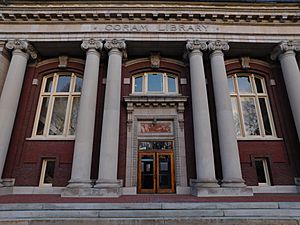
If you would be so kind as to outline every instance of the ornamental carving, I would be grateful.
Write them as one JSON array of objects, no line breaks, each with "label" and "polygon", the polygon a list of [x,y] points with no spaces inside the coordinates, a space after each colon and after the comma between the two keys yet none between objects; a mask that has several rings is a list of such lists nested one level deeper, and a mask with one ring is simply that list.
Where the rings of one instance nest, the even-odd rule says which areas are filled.
[{"label": "ornamental carving", "polygon": [[20,50],[28,54],[29,54],[32,59],[36,59],[37,57],[37,53],[33,46],[27,41],[23,40],[15,39],[17,40],[11,40],[6,43],[6,48],[10,50]]},{"label": "ornamental carving", "polygon": [[159,68],[160,66],[160,64],[161,58],[159,53],[151,53],[150,60],[152,69],[153,68]]},{"label": "ornamental carving", "polygon": [[291,41],[282,41],[280,44],[275,47],[271,54],[271,59],[274,60],[281,54],[289,51],[295,51],[297,50],[294,43]]},{"label": "ornamental carving", "polygon": [[102,42],[100,41],[102,40],[89,39],[88,40],[84,40],[81,45],[81,48],[85,50],[92,49],[101,50],[103,46]]},{"label": "ornamental carving", "polygon": [[205,41],[197,40],[188,40],[186,45],[186,49],[189,51],[198,50],[203,51],[207,50],[207,45]]},{"label": "ornamental carving", "polygon": [[218,40],[216,41],[210,41],[208,45],[208,49],[211,51],[227,51],[229,50],[229,46],[227,42],[225,41]]},{"label": "ornamental carving", "polygon": [[104,45],[105,49],[109,50],[113,49],[117,49],[121,51],[124,51],[126,49],[126,45],[124,40],[113,39],[111,40],[106,41]]}]

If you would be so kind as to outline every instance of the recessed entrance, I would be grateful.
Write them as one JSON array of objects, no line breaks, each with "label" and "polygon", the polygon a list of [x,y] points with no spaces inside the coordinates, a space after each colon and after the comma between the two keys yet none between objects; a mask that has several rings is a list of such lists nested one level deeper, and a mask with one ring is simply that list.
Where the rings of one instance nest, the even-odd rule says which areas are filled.
[{"label": "recessed entrance", "polygon": [[175,191],[174,161],[173,152],[173,141],[144,141],[139,143],[139,149],[145,149],[139,151],[138,170],[138,193],[174,193]]}]

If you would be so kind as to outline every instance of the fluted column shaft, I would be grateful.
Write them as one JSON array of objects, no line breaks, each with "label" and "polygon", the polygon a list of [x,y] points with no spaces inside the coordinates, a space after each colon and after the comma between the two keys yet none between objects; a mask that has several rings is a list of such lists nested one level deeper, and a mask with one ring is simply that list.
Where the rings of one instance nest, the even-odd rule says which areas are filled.
[{"label": "fluted column shaft", "polygon": [[196,179],[197,186],[208,187],[218,187],[216,178],[215,177],[215,172],[213,150],[210,120],[208,103],[205,76],[203,62],[203,55],[201,51],[205,51],[207,48],[207,43],[196,40],[192,41],[188,41],[186,46],[189,51],[191,85],[193,116],[194,136],[197,180]]},{"label": "fluted column shaft", "polygon": [[223,176],[223,182],[222,186],[227,187],[245,187],[244,181],[242,178],[240,160],[235,131],[234,130],[234,125],[232,107],[228,88],[226,71],[223,52],[221,51],[229,50],[229,46],[226,42],[216,41],[214,42],[210,42],[208,46],[211,52],[210,57],[214,91],[217,119],[218,130],[219,138],[219,142],[221,157]]},{"label": "fluted column shaft", "polygon": [[122,50],[124,50],[126,46],[124,41],[120,41],[114,39],[114,40],[106,42],[104,46],[109,51],[108,68],[106,82],[105,97],[103,117],[102,133],[101,140],[100,152],[99,173],[99,177],[95,187],[98,187],[119,185],[117,178],[118,155],[119,135],[120,105],[121,85],[122,54]]},{"label": "fluted column shaft", "polygon": [[6,46],[9,50],[13,50],[12,54],[12,58],[9,67],[6,78],[3,88],[2,93],[0,100],[0,175],[2,175],[9,145],[13,128],[17,110],[22,87],[27,64],[30,55],[34,58],[36,58],[36,53],[32,52],[33,48],[28,42],[17,40],[13,41],[9,41]]},{"label": "fluted column shaft", "polygon": [[77,120],[75,143],[74,150],[72,168],[71,179],[69,183],[68,187],[91,187],[91,182],[90,177],[92,157],[93,147],[93,142],[95,121],[96,109],[97,94],[98,80],[100,61],[100,54],[97,50],[102,50],[102,43],[98,40],[91,39],[89,40],[83,41],[82,45],[81,45],[84,50],[87,50],[84,74],[79,108]]},{"label": "fluted column shaft", "polygon": [[295,46],[290,42],[282,42],[274,51],[278,53],[277,55],[273,55],[273,59],[275,59],[278,54],[280,62],[283,75],[288,95],[289,100],[297,131],[299,140],[300,140],[300,84],[300,73],[295,54]]}]

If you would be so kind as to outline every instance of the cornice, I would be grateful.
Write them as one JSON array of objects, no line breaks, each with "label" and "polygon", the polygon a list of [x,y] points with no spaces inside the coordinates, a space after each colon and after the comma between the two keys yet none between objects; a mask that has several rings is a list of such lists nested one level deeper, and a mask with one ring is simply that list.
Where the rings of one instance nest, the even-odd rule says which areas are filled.
[{"label": "cornice", "polygon": [[278,4],[266,5],[262,4],[256,5],[246,5],[242,4],[238,5],[202,4],[194,4],[188,3],[175,5],[171,3],[167,4],[103,4],[105,3],[98,4],[94,3],[88,4],[84,3],[78,4],[38,4],[34,5],[24,4],[19,4],[0,7],[0,23],[4,23],[40,22],[46,23],[57,22],[83,22],[124,21],[196,21],[211,21],[247,23],[251,22],[266,23],[271,23],[275,22],[282,23],[288,22],[292,23],[299,22],[300,18],[300,4],[288,4],[284,5]]}]

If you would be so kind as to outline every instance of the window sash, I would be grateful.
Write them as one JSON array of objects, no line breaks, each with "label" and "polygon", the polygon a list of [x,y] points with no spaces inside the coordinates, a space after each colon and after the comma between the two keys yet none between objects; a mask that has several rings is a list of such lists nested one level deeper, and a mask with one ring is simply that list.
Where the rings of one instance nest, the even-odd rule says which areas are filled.
[{"label": "window sash", "polygon": [[[237,99],[237,110],[239,114],[240,120],[240,132],[236,134],[239,137],[258,137],[256,136],[265,137],[276,136],[275,129],[270,104],[268,98],[266,86],[264,78],[257,75],[246,73],[239,74],[235,74],[228,76],[228,80],[232,81],[232,87],[230,93],[231,98]],[[259,135],[251,135],[247,134],[246,129],[245,120],[245,116],[243,112],[242,104],[243,100],[248,98],[254,99],[255,110],[260,133]],[[238,79],[241,75],[243,77],[247,76],[249,77],[251,88],[251,92],[240,92],[238,87]],[[255,79],[259,79],[262,90],[262,93],[257,93],[257,89]],[[272,134],[267,134],[266,131],[265,126],[267,123],[263,121],[267,119],[268,120]],[[263,114],[260,103],[260,99],[264,99],[266,108],[267,109],[263,111],[267,114]],[[233,90],[235,92],[232,92],[232,88]]]},{"label": "window sash", "polygon": [[[132,93],[135,94],[178,94],[178,80],[177,76],[165,73],[149,72],[145,73],[139,74],[132,76]],[[162,90],[160,91],[151,91],[148,86],[149,84],[149,75],[151,75],[152,74],[161,74],[162,76]],[[176,79],[175,80],[175,91],[169,91],[168,82],[168,77]],[[135,84],[136,86],[136,79],[142,77],[142,91],[136,91]]]},{"label": "window sash", "polygon": [[[43,159],[42,164],[41,172],[40,175],[39,186],[42,187],[52,187],[52,182],[50,183],[46,183],[45,180],[46,171],[48,163],[49,162],[54,162],[54,164],[56,160],[54,159]],[[55,164],[54,165],[55,167]]]},{"label": "window sash", "polygon": [[261,162],[263,166],[263,170],[265,181],[266,182],[259,182],[258,180],[258,186],[271,186],[271,181],[269,172],[268,163],[266,158],[256,158],[255,161],[255,166],[256,172],[258,168],[256,166],[256,162]]},{"label": "window sash", "polygon": [[[57,83],[60,75],[65,75],[68,73],[54,73],[43,78],[39,100],[35,120],[32,136],[57,137],[67,137],[65,136],[71,137],[76,135],[74,134],[70,134],[69,129],[71,121],[72,107],[74,98],[79,97],[80,99],[81,93],[79,92],[75,92],[76,79],[82,79],[82,77],[74,73],[69,74],[71,78],[70,83],[69,92],[56,92]],[[53,135],[49,134],[53,112],[56,98],[67,98],[67,101],[64,121],[64,125],[62,134],[57,135]],[[42,104],[44,98],[49,98],[48,107],[44,124],[44,129],[41,135],[37,133],[38,129],[38,125],[41,117],[41,111],[43,106]],[[47,82],[52,76],[52,85],[51,92],[45,92],[45,89]]]}]

